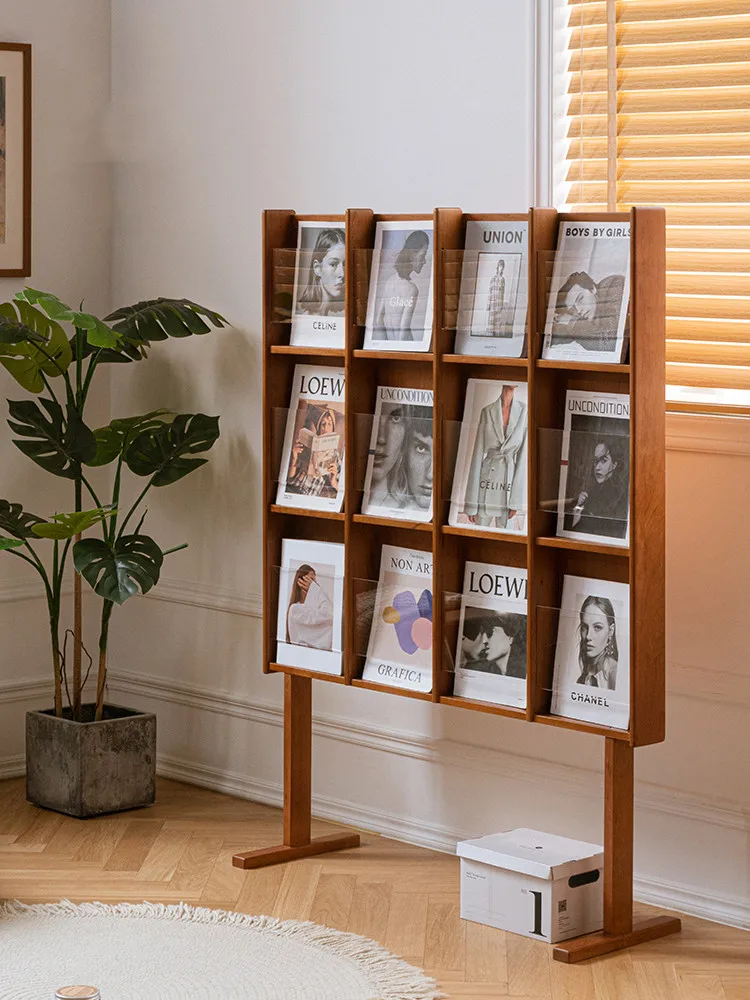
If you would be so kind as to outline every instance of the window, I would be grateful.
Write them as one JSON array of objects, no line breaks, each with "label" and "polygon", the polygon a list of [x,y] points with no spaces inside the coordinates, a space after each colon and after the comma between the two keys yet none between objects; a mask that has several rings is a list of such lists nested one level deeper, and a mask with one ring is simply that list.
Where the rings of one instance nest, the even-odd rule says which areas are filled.
[{"label": "window", "polygon": [[567,211],[626,210],[632,205],[665,205],[667,212],[667,408],[750,412],[750,0],[569,0],[567,7],[567,77],[564,204]]}]

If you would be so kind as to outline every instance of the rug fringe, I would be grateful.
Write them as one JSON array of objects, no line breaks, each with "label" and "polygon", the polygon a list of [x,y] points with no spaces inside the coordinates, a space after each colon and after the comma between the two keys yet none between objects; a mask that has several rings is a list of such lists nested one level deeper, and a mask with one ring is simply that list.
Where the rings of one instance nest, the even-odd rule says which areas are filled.
[{"label": "rug fringe", "polygon": [[393,955],[381,946],[365,937],[304,921],[286,920],[261,915],[256,916],[223,910],[214,910],[185,903],[167,904],[144,902],[139,904],[121,903],[113,905],[95,902],[77,904],[65,899],[53,904],[25,904],[16,900],[0,902],[0,920],[27,915],[57,917],[85,917],[107,915],[125,918],[155,918],[171,920],[185,920],[202,924],[218,924],[264,931],[316,947],[320,947],[356,963],[373,982],[379,992],[371,1000],[439,1000],[445,996],[439,990],[436,982],[418,969]]}]

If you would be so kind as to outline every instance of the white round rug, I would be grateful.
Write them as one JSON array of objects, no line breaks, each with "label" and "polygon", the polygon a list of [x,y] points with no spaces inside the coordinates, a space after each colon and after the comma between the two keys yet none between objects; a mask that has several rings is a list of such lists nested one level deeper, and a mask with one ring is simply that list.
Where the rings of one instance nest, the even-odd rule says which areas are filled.
[{"label": "white round rug", "polygon": [[100,988],[102,1000],[367,1000],[434,1000],[442,995],[433,980],[366,938],[307,923],[179,905],[145,904],[108,906],[100,903],[74,904],[66,900],[58,904],[27,905],[16,902],[0,903],[0,999],[7,1000],[51,1000],[58,987],[83,984]]}]

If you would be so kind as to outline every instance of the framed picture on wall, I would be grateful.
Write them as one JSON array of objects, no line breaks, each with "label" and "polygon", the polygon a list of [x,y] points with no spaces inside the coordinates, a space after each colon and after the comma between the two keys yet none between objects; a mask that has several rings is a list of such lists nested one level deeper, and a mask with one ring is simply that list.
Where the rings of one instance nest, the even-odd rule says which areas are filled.
[{"label": "framed picture on wall", "polygon": [[31,275],[31,45],[0,42],[0,277],[24,277]]}]

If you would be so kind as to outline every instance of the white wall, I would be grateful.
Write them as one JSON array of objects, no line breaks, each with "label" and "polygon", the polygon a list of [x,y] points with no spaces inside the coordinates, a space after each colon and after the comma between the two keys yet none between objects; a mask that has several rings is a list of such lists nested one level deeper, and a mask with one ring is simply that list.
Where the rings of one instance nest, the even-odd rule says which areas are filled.
[{"label": "white wall", "polygon": [[[31,44],[33,73],[32,183],[32,276],[26,279],[0,279],[0,301],[5,301],[26,284],[51,291],[72,304],[84,299],[91,311],[109,311],[111,275],[111,179],[108,158],[101,136],[109,104],[111,35],[109,4],[98,0],[4,0],[0,8],[0,39]],[[42,586],[31,568],[0,552],[0,759],[19,754],[23,744],[23,706],[39,707],[39,699],[51,701],[52,673],[43,601],[26,599]],[[5,400],[27,398],[27,394],[0,368],[0,395],[3,423],[0,427],[0,497],[25,504],[26,508],[41,515],[72,508],[71,488],[61,480],[53,480],[13,447],[4,424]],[[103,393],[94,403],[94,412],[101,414]],[[28,679],[40,679],[43,683],[29,691]]]},{"label": "white wall", "polygon": [[[524,211],[532,197],[533,0],[475,0],[463,5],[433,0],[381,0],[380,4],[217,1],[113,0],[113,143],[115,162],[113,302],[120,305],[153,295],[186,295],[224,312],[236,324],[233,331],[157,346],[149,363],[113,373],[113,416],[165,405],[222,414],[222,436],[209,467],[152,499],[148,529],[164,544],[190,540],[191,549],[170,558],[156,600],[132,600],[113,620],[112,693],[118,699],[159,711],[161,772],[276,803],[281,799],[281,679],[260,674],[260,512],[259,508],[260,212],[265,207],[291,207],[300,212],[336,212],[359,204],[381,211],[430,211],[434,205],[460,205],[467,211]],[[747,427],[687,419],[669,422],[669,732],[666,744],[638,752],[637,887],[641,897],[750,925],[749,790],[746,782],[749,642],[744,625],[750,590],[750,550],[745,513],[750,495],[750,434]],[[321,814],[448,849],[458,836],[528,824],[594,840],[601,835],[601,744],[592,738],[382,695],[316,684],[315,809]]]}]

